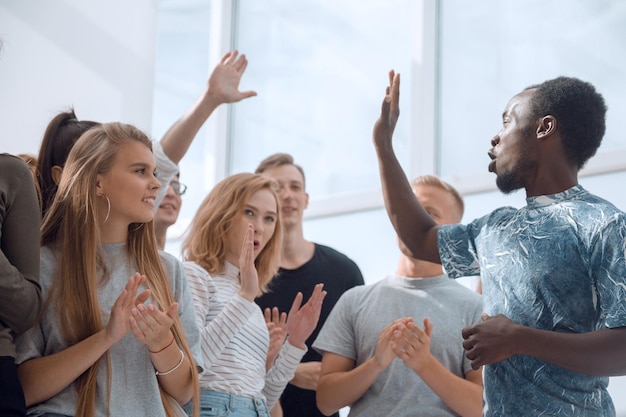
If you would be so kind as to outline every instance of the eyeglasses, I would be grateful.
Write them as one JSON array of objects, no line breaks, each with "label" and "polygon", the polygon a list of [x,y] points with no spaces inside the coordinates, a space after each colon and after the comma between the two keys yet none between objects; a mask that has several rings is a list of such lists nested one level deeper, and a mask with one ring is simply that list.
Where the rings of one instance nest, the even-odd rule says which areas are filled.
[{"label": "eyeglasses", "polygon": [[181,196],[186,192],[187,186],[175,180],[171,180],[169,184],[177,195]]}]

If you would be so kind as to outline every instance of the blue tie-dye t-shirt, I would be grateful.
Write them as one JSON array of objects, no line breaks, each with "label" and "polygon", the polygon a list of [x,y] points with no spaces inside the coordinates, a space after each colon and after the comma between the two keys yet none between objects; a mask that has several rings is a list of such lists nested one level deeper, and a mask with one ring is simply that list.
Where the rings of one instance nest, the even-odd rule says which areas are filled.
[{"label": "blue tie-dye t-shirt", "polygon": [[[610,203],[588,192],[578,185],[559,194],[527,198],[527,206],[520,209],[502,208],[467,225],[448,225],[440,227],[438,235],[439,254],[445,270],[452,278],[481,274],[485,312],[490,315],[503,314],[518,324],[545,330],[573,333],[582,333],[607,328],[626,326],[626,215]],[[589,376],[557,367],[529,356],[518,355],[484,368],[485,416],[602,416],[615,416],[614,406],[607,391],[608,378]]]}]

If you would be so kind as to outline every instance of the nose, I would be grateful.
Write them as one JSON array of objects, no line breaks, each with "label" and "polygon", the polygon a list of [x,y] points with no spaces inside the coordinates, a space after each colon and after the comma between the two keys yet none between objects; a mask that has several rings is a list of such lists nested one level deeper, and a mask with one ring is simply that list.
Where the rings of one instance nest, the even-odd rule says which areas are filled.
[{"label": "nose", "polygon": [[155,177],[153,177],[153,181],[151,185],[153,189],[157,190],[161,188],[162,185],[160,181]]},{"label": "nose", "polygon": [[253,222],[254,233],[255,235],[259,235],[263,233],[264,229],[263,221],[258,216]]},{"label": "nose", "polygon": [[494,147],[500,142],[500,138],[498,134],[491,139],[491,143],[492,147]]}]

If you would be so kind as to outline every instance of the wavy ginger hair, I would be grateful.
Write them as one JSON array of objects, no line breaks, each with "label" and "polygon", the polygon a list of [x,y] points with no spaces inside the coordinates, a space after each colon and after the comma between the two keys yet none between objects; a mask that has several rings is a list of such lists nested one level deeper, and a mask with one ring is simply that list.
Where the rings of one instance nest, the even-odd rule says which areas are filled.
[{"label": "wavy ginger hair", "polygon": [[255,265],[259,279],[259,287],[263,293],[266,289],[267,285],[276,274],[280,264],[282,245],[282,226],[279,209],[280,205],[276,190],[277,186],[274,180],[258,174],[243,173],[230,176],[218,183],[207,196],[201,204],[193,219],[186,237],[182,245],[183,255],[187,261],[192,261],[201,266],[211,274],[223,273],[225,267],[227,238],[236,217],[243,215],[244,207],[254,193],[265,189],[271,192],[276,202],[277,215],[274,233],[267,244],[255,259]]},{"label": "wavy ginger hair", "polygon": [[[81,136],[71,150],[64,168],[58,190],[42,225],[42,246],[48,245],[57,251],[59,261],[46,302],[46,308],[53,308],[60,319],[59,324],[68,344],[73,345],[105,328],[98,296],[99,283],[108,278],[108,272],[99,254],[101,227],[96,206],[96,189],[98,175],[109,173],[121,145],[138,141],[151,149],[151,141],[143,132],[133,126],[119,123],[101,124],[89,130]],[[153,221],[145,223],[133,223],[128,226],[127,246],[129,258],[134,260],[137,269],[146,275],[146,286],[150,289],[153,300],[161,307],[168,307],[175,301],[156,246]],[[74,382],[79,395],[75,415],[91,417],[95,413],[96,397],[96,377],[99,370],[98,361]],[[189,358],[193,358],[180,322],[176,317],[172,330],[177,343]],[[175,400],[160,388],[162,401],[168,417],[177,415],[172,404]],[[191,370],[194,383],[194,416],[198,415],[199,388],[196,367],[192,366]],[[108,389],[107,410],[110,399],[110,355],[106,352]]]}]

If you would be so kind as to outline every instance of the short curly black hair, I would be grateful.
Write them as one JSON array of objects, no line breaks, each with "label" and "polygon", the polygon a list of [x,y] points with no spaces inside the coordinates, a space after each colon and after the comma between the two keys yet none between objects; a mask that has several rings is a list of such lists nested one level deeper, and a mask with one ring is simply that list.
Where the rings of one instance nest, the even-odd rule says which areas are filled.
[{"label": "short curly black hair", "polygon": [[539,118],[549,115],[553,116],[557,121],[557,128],[560,130],[566,157],[581,169],[584,165],[596,152],[600,145],[605,132],[605,119],[607,107],[603,98],[591,83],[583,81],[577,78],[561,76],[526,88],[525,90],[536,89],[531,99],[531,110],[534,117]]}]

